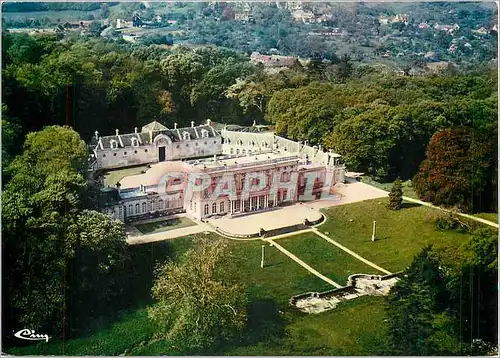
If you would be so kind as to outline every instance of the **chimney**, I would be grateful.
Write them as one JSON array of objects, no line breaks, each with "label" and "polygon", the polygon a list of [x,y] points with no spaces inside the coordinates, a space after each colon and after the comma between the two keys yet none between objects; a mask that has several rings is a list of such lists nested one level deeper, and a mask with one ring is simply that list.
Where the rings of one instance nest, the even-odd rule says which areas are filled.
[{"label": "chimney", "polygon": [[208,119],[207,118],[206,123],[207,126],[211,126],[211,121],[212,120]]},{"label": "chimney", "polygon": [[308,144],[308,140],[305,140],[304,145],[307,146]]},{"label": "chimney", "polygon": [[177,123],[174,123],[174,129],[177,129]]},{"label": "chimney", "polygon": [[256,125],[256,121],[254,119],[253,124],[254,128]]},{"label": "chimney", "polygon": [[320,152],[321,150],[322,152],[322,148],[323,150],[321,143],[318,148]]},{"label": "chimney", "polygon": [[99,137],[99,133],[96,129],[95,133],[95,137],[98,141]]},{"label": "chimney", "polygon": [[191,127],[194,128],[194,123],[196,122],[192,121],[191,122]]},{"label": "chimney", "polygon": [[115,131],[117,137],[119,134],[119,130],[117,129]]},{"label": "chimney", "polygon": [[139,133],[138,132],[138,128],[136,126],[134,129],[135,134]]},{"label": "chimney", "polygon": [[213,158],[214,162],[215,162],[218,160],[216,159],[217,157],[215,153]]}]

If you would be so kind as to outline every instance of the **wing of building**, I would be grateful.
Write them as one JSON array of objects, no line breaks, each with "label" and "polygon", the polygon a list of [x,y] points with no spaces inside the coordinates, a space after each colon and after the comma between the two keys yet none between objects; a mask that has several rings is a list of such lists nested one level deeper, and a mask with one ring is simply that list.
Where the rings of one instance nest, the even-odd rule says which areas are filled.
[{"label": "wing of building", "polygon": [[143,127],[141,131],[128,134],[101,137],[96,133],[92,146],[94,171],[111,170],[132,166],[158,163],[145,173],[137,176],[124,178],[119,185],[102,189],[103,210],[119,220],[132,221],[158,215],[166,215],[183,212],[196,219],[227,215],[234,216],[300,201],[316,200],[330,192],[333,185],[345,181],[345,169],[340,155],[306,143],[296,142],[276,135],[265,126],[254,125],[250,127],[213,123],[208,120],[206,124],[184,128],[169,129],[155,121]]}]

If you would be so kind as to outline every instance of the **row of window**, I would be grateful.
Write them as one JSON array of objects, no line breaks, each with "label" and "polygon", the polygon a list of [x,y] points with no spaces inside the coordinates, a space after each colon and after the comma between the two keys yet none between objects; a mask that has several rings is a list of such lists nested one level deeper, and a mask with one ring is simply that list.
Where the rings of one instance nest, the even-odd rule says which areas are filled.
[{"label": "row of window", "polygon": [[[252,146],[254,147],[258,145],[257,143],[253,141],[249,141],[248,144],[248,146]],[[261,147],[266,147],[266,148],[270,145],[266,142],[262,141],[261,143]],[[224,141],[225,144],[231,144],[231,140],[229,138],[225,138]],[[243,142],[240,138],[238,141],[237,139],[237,145],[242,146],[243,146]]]},{"label": "row of window", "polygon": [[128,205],[128,215],[138,214],[145,213],[148,211],[158,210],[162,210],[171,208],[175,208],[179,207],[179,200],[172,200],[172,201],[160,199],[156,202],[151,202],[147,203],[143,202],[142,204],[136,203],[134,207],[133,203]]},{"label": "row of window", "polygon": [[[204,209],[204,215],[209,215],[209,208],[210,208],[209,204],[205,204]],[[212,206],[212,214],[216,214],[217,212],[217,203],[213,203]],[[225,204],[226,203],[222,202],[220,204],[220,213],[224,213],[225,211]]]},{"label": "row of window", "polygon": [[[127,155],[128,154],[127,152],[123,152],[123,155]],[[134,154],[136,154],[139,152],[136,150],[135,149]],[[117,156],[117,155],[116,151],[114,154],[113,152],[113,156]],[[101,155],[104,157],[106,157],[106,154]],[[148,152],[148,150],[146,149],[143,151]]]}]

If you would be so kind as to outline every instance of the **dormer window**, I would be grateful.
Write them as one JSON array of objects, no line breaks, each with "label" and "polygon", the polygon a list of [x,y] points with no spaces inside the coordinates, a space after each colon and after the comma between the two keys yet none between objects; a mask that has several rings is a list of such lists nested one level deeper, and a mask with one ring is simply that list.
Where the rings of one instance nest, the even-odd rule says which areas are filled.
[{"label": "dormer window", "polygon": [[132,138],[131,143],[133,147],[137,147],[139,145],[138,142],[137,138]]},{"label": "dormer window", "polygon": [[110,141],[111,149],[116,149],[118,148],[118,144],[116,140],[112,140]]},{"label": "dormer window", "polygon": [[207,130],[203,129],[201,132],[201,137],[204,138],[208,138],[209,135]]},{"label": "dormer window", "polygon": [[190,134],[187,132],[183,132],[183,139],[186,140],[190,140]]}]

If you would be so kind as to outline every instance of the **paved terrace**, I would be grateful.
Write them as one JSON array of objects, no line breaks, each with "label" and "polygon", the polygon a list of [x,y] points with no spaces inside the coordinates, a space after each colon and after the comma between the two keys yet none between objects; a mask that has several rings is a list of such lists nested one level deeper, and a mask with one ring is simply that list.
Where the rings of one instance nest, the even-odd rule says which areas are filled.
[{"label": "paved terrace", "polygon": [[242,216],[232,218],[228,217],[209,219],[209,223],[214,227],[218,227],[225,232],[238,235],[246,235],[258,233],[261,227],[267,231],[295,225],[299,224],[303,224],[306,218],[310,221],[314,221],[321,218],[322,214],[316,210],[301,204],[293,204],[295,205],[277,208],[273,210],[263,212],[249,213]]}]

